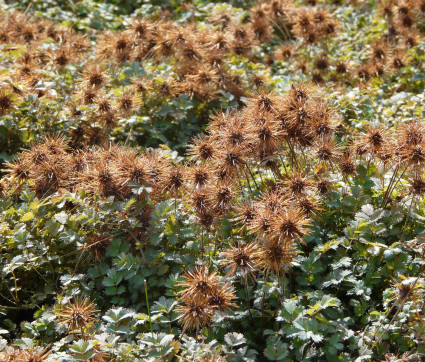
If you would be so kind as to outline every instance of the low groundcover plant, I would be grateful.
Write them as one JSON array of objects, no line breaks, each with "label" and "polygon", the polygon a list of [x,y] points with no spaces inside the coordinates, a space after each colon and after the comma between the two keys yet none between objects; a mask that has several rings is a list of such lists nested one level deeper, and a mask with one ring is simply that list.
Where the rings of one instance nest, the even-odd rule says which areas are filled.
[{"label": "low groundcover plant", "polygon": [[425,221],[423,197],[425,193],[424,42],[425,3],[418,0],[394,1],[309,1],[273,0],[221,3],[202,1],[189,2],[86,0],[75,2],[22,0],[0,4],[0,361],[375,361],[419,361],[425,357]]}]

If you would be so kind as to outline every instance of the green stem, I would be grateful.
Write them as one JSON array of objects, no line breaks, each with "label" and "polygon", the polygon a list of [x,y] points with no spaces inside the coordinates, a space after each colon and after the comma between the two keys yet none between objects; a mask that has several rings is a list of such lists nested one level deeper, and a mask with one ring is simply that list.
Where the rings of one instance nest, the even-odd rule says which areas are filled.
[{"label": "green stem", "polygon": [[152,326],[150,310],[148,298],[147,285],[147,281],[145,278],[144,282],[145,292],[147,306],[149,319],[150,329],[151,333],[153,338],[153,330]]}]

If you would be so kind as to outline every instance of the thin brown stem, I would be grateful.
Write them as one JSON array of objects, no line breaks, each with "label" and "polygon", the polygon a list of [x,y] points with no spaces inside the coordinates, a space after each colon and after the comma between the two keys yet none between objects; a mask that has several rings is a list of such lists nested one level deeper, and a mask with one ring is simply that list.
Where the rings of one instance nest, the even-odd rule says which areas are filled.
[{"label": "thin brown stem", "polygon": [[259,191],[259,187],[251,170],[248,165],[246,166],[250,174],[252,179],[253,179],[255,186],[256,184],[257,191]]},{"label": "thin brown stem", "polygon": [[252,195],[252,190],[249,179],[249,175],[247,173],[245,169],[245,173],[246,179],[249,189]]},{"label": "thin brown stem", "polygon": [[204,251],[204,243],[203,238],[204,230],[201,226],[201,260],[203,265],[204,257],[203,259]]},{"label": "thin brown stem", "polygon": [[394,184],[392,188],[389,192],[387,196],[387,198],[383,207],[384,209],[388,203],[389,198],[390,200],[391,195],[395,188],[398,184],[406,171],[409,165],[408,164],[401,174],[397,180]]},{"label": "thin brown stem", "polygon": [[412,195],[412,199],[410,203],[410,204],[406,218],[406,220],[403,229],[402,235],[400,241],[400,243],[403,243],[405,235],[405,230],[406,232],[407,225],[410,215],[411,210],[415,197],[415,195]]},{"label": "thin brown stem", "polygon": [[253,318],[250,308],[249,294],[248,283],[247,278],[245,278],[245,283],[246,299],[247,309],[249,313],[251,321],[253,322]]},{"label": "thin brown stem", "polygon": [[279,157],[281,161],[285,171],[285,176],[288,176],[288,171],[286,167],[285,163],[281,155],[279,155]]},{"label": "thin brown stem", "polygon": [[[263,332],[264,330],[264,324],[263,326],[264,320],[264,316],[265,298],[265,289],[263,292],[263,295],[261,303],[261,328]],[[267,283],[268,277],[269,276],[269,272],[268,269],[265,276],[264,287]]]},{"label": "thin brown stem", "polygon": [[[393,182],[397,172],[400,166],[400,164],[398,163],[394,171],[387,188],[384,193],[383,199],[381,205],[382,208],[384,204],[388,193],[391,186],[392,186],[392,182]],[[384,182],[385,184],[385,181]]]},{"label": "thin brown stem", "polygon": [[296,167],[298,171],[301,170],[301,169],[296,156],[295,150],[292,144],[288,141],[288,143],[291,153],[293,159]]}]

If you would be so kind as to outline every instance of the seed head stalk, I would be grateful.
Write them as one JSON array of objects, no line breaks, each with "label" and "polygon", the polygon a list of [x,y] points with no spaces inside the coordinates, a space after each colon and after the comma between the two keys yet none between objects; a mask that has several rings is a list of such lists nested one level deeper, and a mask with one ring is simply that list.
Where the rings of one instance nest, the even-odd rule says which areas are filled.
[{"label": "seed head stalk", "polygon": [[153,338],[153,330],[151,318],[149,302],[148,297],[147,285],[147,281],[145,278],[144,282],[145,294],[147,306],[148,312],[148,316],[149,318],[150,330]]}]

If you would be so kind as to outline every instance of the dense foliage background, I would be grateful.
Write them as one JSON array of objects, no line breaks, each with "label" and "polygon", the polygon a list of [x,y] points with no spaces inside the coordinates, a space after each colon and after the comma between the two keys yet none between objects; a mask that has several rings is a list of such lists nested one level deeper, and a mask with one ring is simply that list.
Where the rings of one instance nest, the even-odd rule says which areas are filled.
[{"label": "dense foliage background", "polygon": [[349,1],[343,0],[194,2],[126,0],[94,1],[0,1],[0,226],[0,361],[142,361],[367,360],[421,360],[425,354],[424,266],[425,260],[423,195],[425,191],[424,55],[425,1],[417,0]]}]

